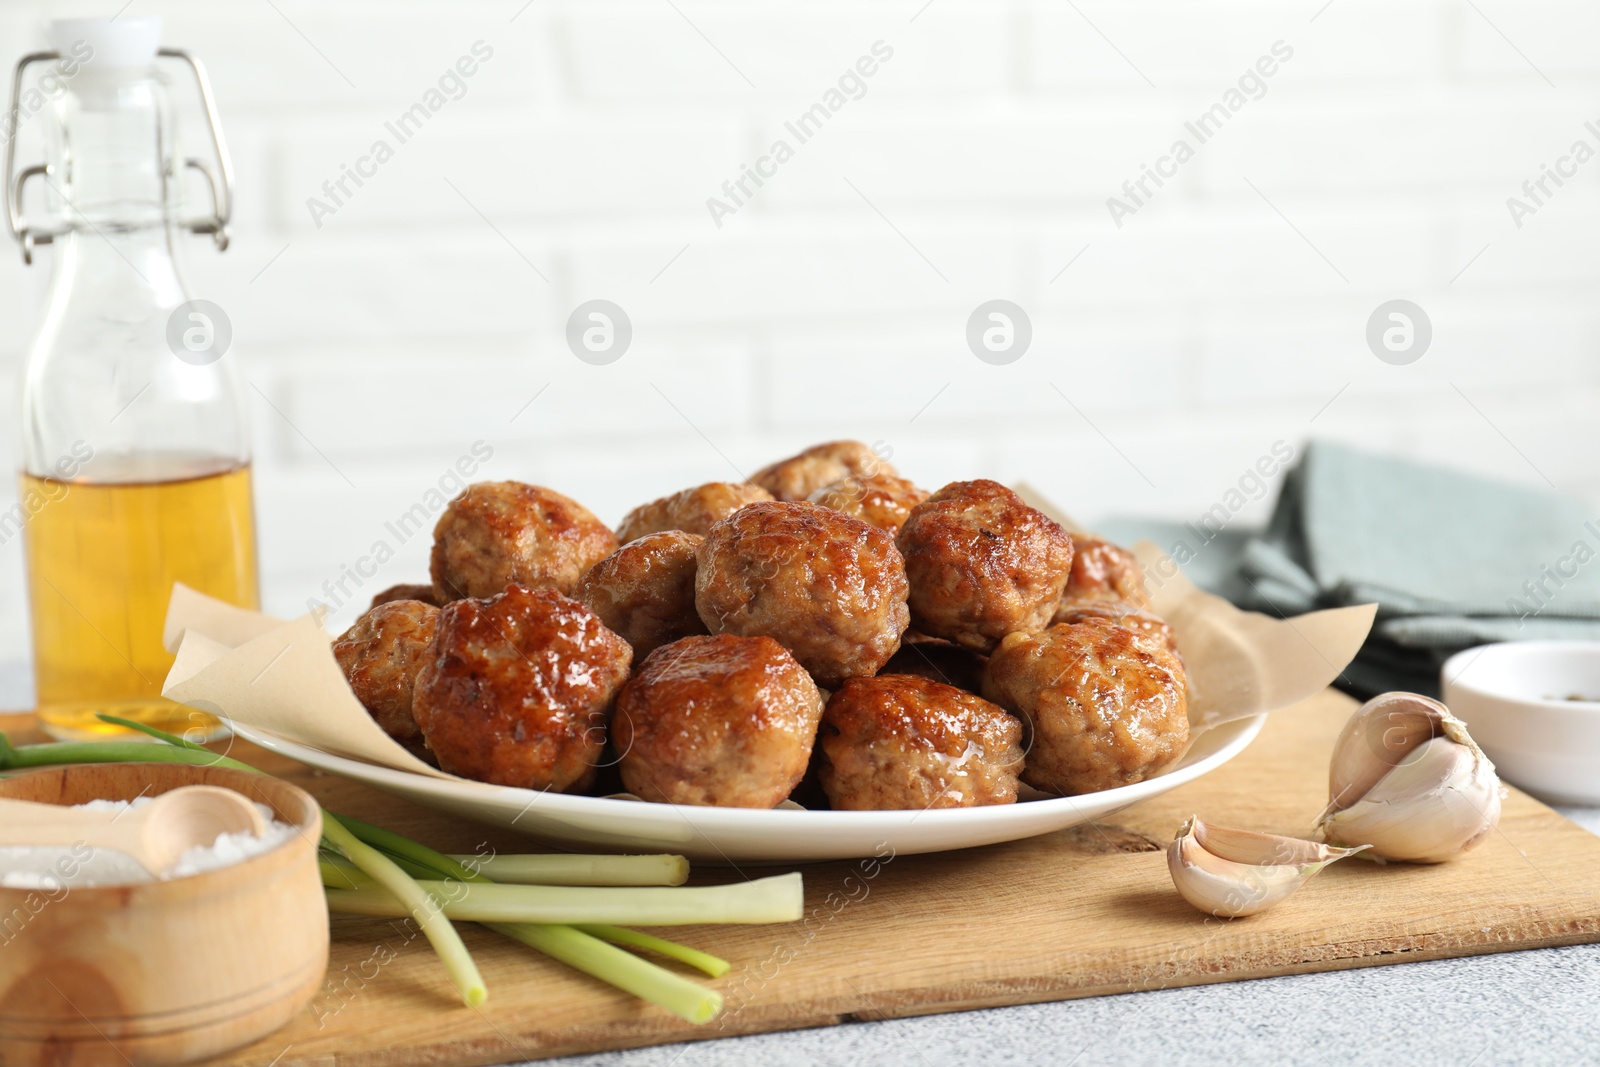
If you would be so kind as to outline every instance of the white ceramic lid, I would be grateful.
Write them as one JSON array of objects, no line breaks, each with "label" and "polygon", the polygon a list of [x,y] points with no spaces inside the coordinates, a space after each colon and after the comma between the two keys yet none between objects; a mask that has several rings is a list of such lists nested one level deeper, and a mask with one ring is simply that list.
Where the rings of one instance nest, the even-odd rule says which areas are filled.
[{"label": "white ceramic lid", "polygon": [[85,62],[86,67],[101,70],[144,67],[153,62],[160,44],[162,25],[161,18],[153,16],[123,16],[114,20],[82,18],[53,20],[48,27],[48,36],[51,46],[63,55],[73,54],[80,41],[92,49],[92,57]]}]

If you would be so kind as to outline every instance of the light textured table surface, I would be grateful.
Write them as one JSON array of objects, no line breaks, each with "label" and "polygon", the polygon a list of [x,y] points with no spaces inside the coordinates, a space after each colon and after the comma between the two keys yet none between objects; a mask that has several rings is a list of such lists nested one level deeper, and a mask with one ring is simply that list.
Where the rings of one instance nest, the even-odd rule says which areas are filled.
[{"label": "light textured table surface", "polygon": [[[1216,1064],[1245,1065],[1402,1063],[1410,1067],[1516,1064],[1569,1065],[1600,1062],[1600,944],[1274,978],[877,1022],[656,1047],[543,1062],[618,1067],[714,1067],[895,1064],[900,1067],[962,1063],[1050,1065]],[[0,710],[27,708],[31,703],[30,679],[24,665],[0,663]],[[1600,808],[1561,808],[1562,813],[1600,834]]]}]

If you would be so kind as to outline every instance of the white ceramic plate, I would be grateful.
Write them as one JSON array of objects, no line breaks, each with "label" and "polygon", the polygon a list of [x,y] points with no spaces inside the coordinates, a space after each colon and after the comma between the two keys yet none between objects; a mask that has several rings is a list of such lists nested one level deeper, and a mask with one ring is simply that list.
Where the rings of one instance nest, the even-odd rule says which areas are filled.
[{"label": "white ceramic plate", "polygon": [[1151,780],[1092,794],[975,808],[855,812],[696,807],[558,794],[413,774],[336,756],[239,724],[237,734],[271,751],[425,806],[475,821],[514,830],[576,850],[678,853],[705,864],[801,863],[891,854],[901,855],[954,850],[1041,835],[1103,818],[1139,801],[1168,792],[1211,771],[1241,752],[1259,733],[1267,717],[1263,714],[1223,724],[1205,733],[1175,769]]}]

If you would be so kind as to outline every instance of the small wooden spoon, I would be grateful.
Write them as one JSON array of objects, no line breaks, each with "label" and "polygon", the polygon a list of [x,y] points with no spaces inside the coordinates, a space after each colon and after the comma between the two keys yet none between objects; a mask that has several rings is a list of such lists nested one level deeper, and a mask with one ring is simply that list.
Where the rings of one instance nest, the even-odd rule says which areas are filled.
[{"label": "small wooden spoon", "polygon": [[213,786],[197,785],[182,787],[157,796],[147,805],[113,811],[84,809],[0,798],[0,846],[66,846],[78,844],[125,853],[155,876],[171,868],[188,848],[213,845],[220,834],[247,831],[259,838],[267,828],[264,818],[251,801],[233,790]]}]

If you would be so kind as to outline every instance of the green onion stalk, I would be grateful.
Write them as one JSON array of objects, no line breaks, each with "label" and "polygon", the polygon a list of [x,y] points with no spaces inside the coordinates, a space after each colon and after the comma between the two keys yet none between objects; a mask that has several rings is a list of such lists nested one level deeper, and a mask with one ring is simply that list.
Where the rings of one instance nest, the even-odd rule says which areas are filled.
[{"label": "green onion stalk", "polygon": [[[442,903],[443,913],[452,919],[482,922],[528,922],[551,924],[630,922],[653,926],[688,925],[712,923],[753,924],[788,921],[801,906],[801,877],[796,873],[731,885],[673,888],[529,886],[496,884],[483,879],[467,890],[450,879],[418,878],[416,885]],[[379,917],[403,917],[404,906],[386,885],[368,884],[329,890],[330,906],[336,911]]]},{"label": "green onion stalk", "polygon": [[[707,1023],[720,1012],[723,1001],[721,994],[613,946],[609,941],[622,940],[602,933],[614,928],[589,924],[589,931],[567,924],[486,921],[483,925],[694,1022]],[[389,853],[412,877],[492,886],[491,879],[459,861],[383,828],[345,817],[352,830],[369,843]],[[636,947],[648,947],[708,972],[725,973],[730,965],[716,957],[700,958],[703,954],[674,943],[629,931],[615,931],[636,941]],[[360,892],[358,888],[330,890],[330,901],[340,894]],[[594,889],[568,891],[580,896]]]},{"label": "green onion stalk", "polygon": [[[320,864],[331,910],[396,916],[411,915],[432,944],[465,1003],[476,1006],[488,996],[483,979],[450,919],[465,910],[492,930],[699,1024],[713,1019],[722,1007],[722,995],[617,947],[621,945],[656,953],[716,977],[728,972],[728,961],[661,938],[610,924],[614,918],[661,925],[689,922],[774,922],[795,920],[801,914],[799,875],[764,879],[741,886],[678,889],[687,877],[687,862],[676,856],[595,857],[557,856],[451,857],[393,832],[325,809]],[[16,747],[0,732],[0,771],[83,763],[172,762],[259,772],[256,768],[142,724],[102,714],[101,720],[147,733],[165,745],[120,741],[64,742]],[[566,888],[585,878],[622,888]],[[506,882],[543,882],[537,885],[501,885],[488,871]],[[478,894],[461,892],[461,882],[478,885]]]},{"label": "green onion stalk", "polygon": [[531,885],[610,886],[680,886],[687,880],[690,865],[684,857],[676,855],[623,856],[549,854],[545,855],[468,856],[452,854],[450,858],[467,865],[494,882]]}]

